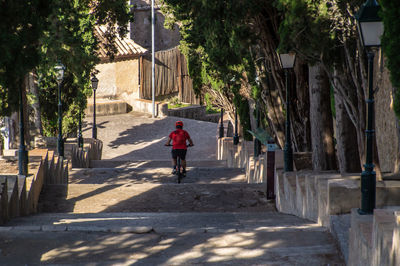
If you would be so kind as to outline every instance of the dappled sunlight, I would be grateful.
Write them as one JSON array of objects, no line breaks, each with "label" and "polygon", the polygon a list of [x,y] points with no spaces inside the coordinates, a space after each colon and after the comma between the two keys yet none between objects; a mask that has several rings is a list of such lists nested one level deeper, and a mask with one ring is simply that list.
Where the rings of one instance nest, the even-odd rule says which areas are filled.
[{"label": "dappled sunlight", "polygon": [[69,245],[65,244],[59,247],[50,250],[42,254],[40,262],[52,262],[56,261],[65,263],[71,258],[81,258],[82,262],[89,261],[93,258],[94,255],[106,255],[107,260],[121,260],[134,259],[138,260],[143,259],[169,248],[172,245],[157,245],[158,236],[152,235],[139,236],[132,234],[112,234],[91,238],[93,239],[85,239],[85,241],[77,241]]},{"label": "dappled sunlight", "polygon": [[122,220],[138,220],[141,218],[135,217],[112,217],[106,218],[102,217],[100,218],[83,218],[65,219],[61,219],[60,221],[52,223],[55,225],[59,225],[75,223],[91,223],[99,221],[105,222],[103,221]]},{"label": "dappled sunlight", "polygon": [[259,258],[264,255],[267,249],[260,248],[261,244],[255,233],[249,232],[240,232],[236,233],[212,235],[209,238],[187,250],[184,254],[180,254],[168,259],[167,264],[190,264],[197,259],[201,259],[210,263],[225,262],[238,259],[238,260]]},{"label": "dappled sunlight", "polygon": [[260,247],[263,248],[271,248],[276,247],[283,244],[283,241],[281,240],[271,240],[267,242]]},{"label": "dappled sunlight", "polygon": [[[143,149],[152,145],[163,141],[163,143],[165,143],[167,139],[167,137],[161,137],[163,138],[158,138],[151,140],[153,141],[142,142],[136,141],[138,142],[134,142],[136,150],[137,149]],[[130,146],[132,144],[123,144],[118,147]]]},{"label": "dappled sunlight", "polygon": [[[70,201],[74,203],[73,210],[71,210],[75,213],[98,213],[103,212],[113,206],[121,202],[126,201],[134,197],[139,196],[147,191],[130,190],[129,193],[121,193],[122,186],[114,186],[104,190],[98,191],[98,193],[92,193],[89,195],[82,190],[83,194],[79,191],[75,191],[75,193],[68,194],[67,201]],[[148,189],[153,189],[157,188],[161,184],[151,184]]]},{"label": "dappled sunlight", "polygon": [[270,227],[272,226],[264,227],[258,227],[253,230],[261,232],[263,231],[267,232],[276,231],[287,230],[285,231],[294,230],[302,230],[311,229],[316,230],[314,229],[319,229],[322,231],[326,231],[327,229],[315,223],[309,223],[311,224],[295,225],[290,225],[278,226]]}]

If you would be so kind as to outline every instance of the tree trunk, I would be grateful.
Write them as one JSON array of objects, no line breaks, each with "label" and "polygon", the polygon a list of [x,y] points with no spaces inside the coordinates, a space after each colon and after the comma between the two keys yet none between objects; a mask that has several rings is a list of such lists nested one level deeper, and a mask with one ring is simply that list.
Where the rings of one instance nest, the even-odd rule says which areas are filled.
[{"label": "tree trunk", "polygon": [[26,148],[28,151],[31,147],[31,140],[32,140],[30,132],[29,113],[29,109],[30,109],[27,96],[29,87],[29,74],[26,74],[24,78],[22,84],[22,91],[23,111],[23,117],[24,131],[24,135]]},{"label": "tree trunk", "polygon": [[256,118],[254,114],[255,114],[257,106],[256,107],[256,102],[252,99],[250,98],[248,99],[249,107],[251,130],[254,131],[256,130],[257,126]]},{"label": "tree trunk", "polygon": [[333,170],[337,169],[336,158],[333,139],[333,125],[331,108],[330,103],[330,84],[327,75],[319,63],[317,65],[309,67],[309,77],[310,115],[312,146],[313,154],[312,152],[313,170]]},{"label": "tree trunk", "polygon": [[33,128],[32,135],[34,136],[38,134],[43,135],[40,106],[39,99],[39,92],[36,77],[36,73],[32,72],[30,73],[29,74],[28,81],[29,91],[32,99],[31,106],[32,110]]},{"label": "tree trunk", "polygon": [[360,173],[361,171],[360,158],[358,150],[358,146],[356,141],[357,137],[357,133],[354,125],[349,118],[343,102],[340,96],[339,98],[336,91],[335,93],[335,99],[336,121],[335,125],[336,127],[337,156],[338,158],[339,170],[341,174],[348,173]]}]

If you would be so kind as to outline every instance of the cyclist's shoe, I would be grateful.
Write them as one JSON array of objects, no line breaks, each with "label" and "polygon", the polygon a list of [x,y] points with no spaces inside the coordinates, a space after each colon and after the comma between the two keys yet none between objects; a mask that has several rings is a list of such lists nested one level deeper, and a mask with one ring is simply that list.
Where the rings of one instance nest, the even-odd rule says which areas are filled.
[{"label": "cyclist's shoe", "polygon": [[186,177],[186,170],[184,169],[183,168],[182,173],[183,177]]},{"label": "cyclist's shoe", "polygon": [[173,175],[177,174],[177,172],[176,168],[173,168],[172,173],[173,174],[175,174]]}]

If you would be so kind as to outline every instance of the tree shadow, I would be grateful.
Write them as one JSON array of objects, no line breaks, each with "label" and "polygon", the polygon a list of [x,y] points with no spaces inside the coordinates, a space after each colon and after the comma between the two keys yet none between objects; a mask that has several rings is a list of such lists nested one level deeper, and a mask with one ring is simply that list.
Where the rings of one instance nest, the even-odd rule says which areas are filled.
[{"label": "tree shadow", "polygon": [[195,146],[188,149],[188,158],[205,159],[215,159],[216,141],[215,134],[217,126],[213,123],[209,123],[201,121],[171,117],[167,117],[162,119],[159,119],[133,126],[119,133],[117,138],[106,143],[103,150],[107,157],[107,149],[111,149],[117,156],[112,156],[112,160],[147,160],[170,159],[170,148],[164,146],[169,134],[175,129],[174,126],[176,119],[183,120],[185,124],[185,128],[189,133],[195,144]]},{"label": "tree shadow", "polygon": [[[91,122],[83,121],[82,126],[82,132],[85,132],[93,129],[93,122]],[[102,129],[106,128],[106,124],[110,122],[107,121],[102,121],[104,122],[96,123],[96,127],[98,128],[102,128]]]}]

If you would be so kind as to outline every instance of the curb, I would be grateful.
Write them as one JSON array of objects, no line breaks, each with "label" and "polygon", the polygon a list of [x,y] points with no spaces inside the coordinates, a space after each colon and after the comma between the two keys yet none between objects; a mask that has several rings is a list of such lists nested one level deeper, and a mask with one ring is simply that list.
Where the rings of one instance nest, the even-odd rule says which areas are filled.
[{"label": "curb", "polygon": [[121,233],[144,234],[154,232],[153,227],[145,226],[121,227],[110,227],[112,228],[104,227],[91,226],[87,227],[70,225],[72,226],[58,225],[43,225],[41,226],[12,226],[0,227],[0,232],[13,232],[11,231],[21,232],[63,232],[67,231],[72,232],[96,232]]}]

